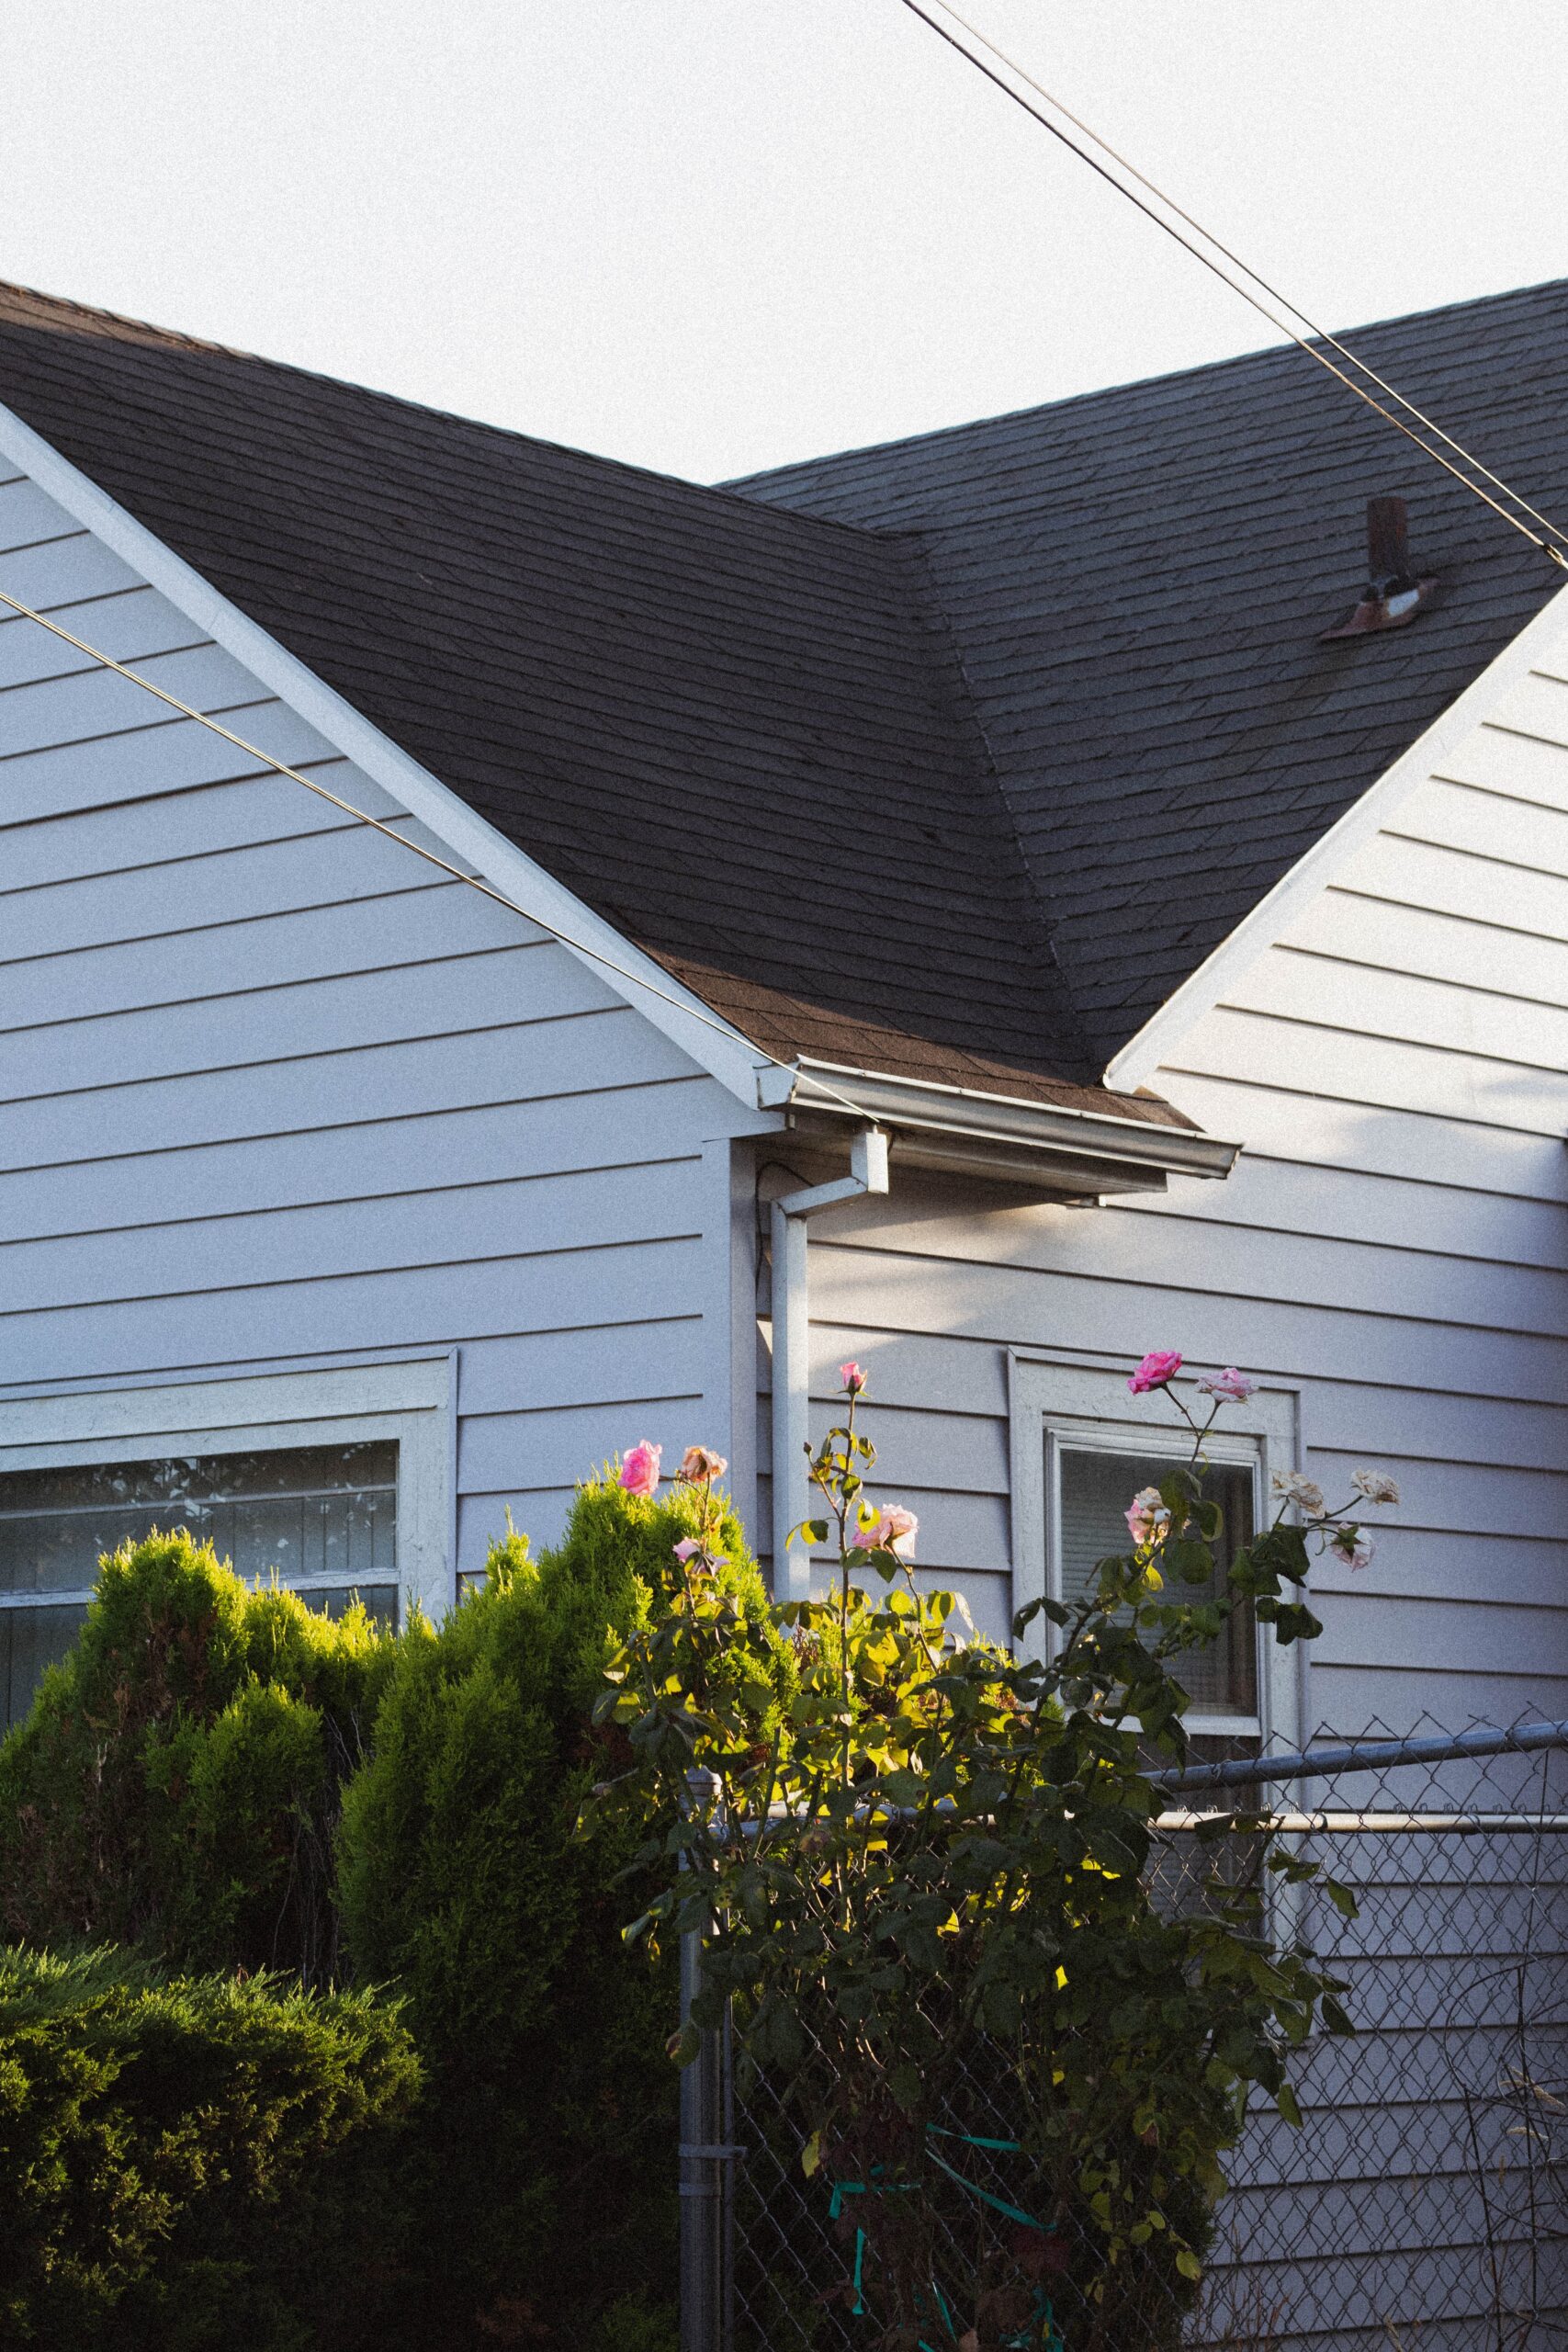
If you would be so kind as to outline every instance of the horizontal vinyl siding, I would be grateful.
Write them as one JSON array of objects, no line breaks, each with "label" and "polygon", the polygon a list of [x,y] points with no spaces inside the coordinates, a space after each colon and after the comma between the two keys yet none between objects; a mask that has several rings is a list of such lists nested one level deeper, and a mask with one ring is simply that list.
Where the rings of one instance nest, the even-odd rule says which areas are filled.
[{"label": "horizontal vinyl siding", "polygon": [[826,1216],[811,1227],[814,1385],[825,1426],[838,1363],[852,1354],[866,1363],[887,1486],[922,1513],[922,1566],[963,1577],[994,1623],[1005,1617],[1009,1548],[1007,1351],[1058,1350],[1112,1365],[1166,1345],[1300,1389],[1307,1468],[1337,1499],[1359,1464],[1388,1467],[1404,1488],[1365,1572],[1317,1561],[1313,1582],[1325,1629],[1311,1665],[1310,1714],[1340,1728],[1568,1711],[1568,685],[1539,675],[1510,701],[1506,726],[1483,728],[1402,805],[1173,1049],[1150,1085],[1247,1151],[1224,1184],[1173,1180],[1168,1193],[1082,1213],[894,1169],[891,1196]]},{"label": "horizontal vinyl siding", "polygon": [[[575,1480],[616,1448],[645,1433],[679,1444],[707,1430],[723,1391],[714,1368],[731,1342],[713,1262],[728,1246],[702,1145],[745,1121],[730,1099],[548,934],[459,885],[25,622],[0,622],[0,1362],[6,1387],[310,1361],[434,1345],[458,1348],[458,1566],[477,1567],[507,1511],[538,1541],[558,1533]],[[377,817],[425,839],[400,804],[24,481],[0,486],[0,585],[63,609],[63,622]]]}]

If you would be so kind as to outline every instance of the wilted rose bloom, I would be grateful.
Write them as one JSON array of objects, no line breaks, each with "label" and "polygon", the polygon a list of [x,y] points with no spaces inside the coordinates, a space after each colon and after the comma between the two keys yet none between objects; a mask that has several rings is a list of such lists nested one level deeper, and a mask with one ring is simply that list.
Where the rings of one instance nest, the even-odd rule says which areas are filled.
[{"label": "wilted rose bloom", "polygon": [[1327,1548],[1338,1559],[1353,1570],[1360,1569],[1368,1565],[1375,1550],[1375,1541],[1356,1525],[1346,1522],[1336,1527],[1328,1536]]},{"label": "wilted rose bloom", "polygon": [[919,1523],[916,1514],[900,1506],[888,1506],[876,1521],[857,1530],[851,1541],[854,1548],[892,1550],[903,1558],[912,1558],[914,1540]]},{"label": "wilted rose bloom", "polygon": [[701,1446],[694,1445],[686,1448],[677,1475],[678,1480],[690,1483],[698,1483],[721,1477],[728,1466],[727,1458]]},{"label": "wilted rose bloom", "polygon": [[1195,1384],[1200,1391],[1218,1399],[1240,1402],[1245,1401],[1257,1392],[1258,1383],[1232,1366],[1216,1374],[1201,1376]]},{"label": "wilted rose bloom", "polygon": [[1309,1517],[1320,1516],[1325,1509],[1325,1498],[1320,1487],[1299,1471],[1272,1474],[1271,1484],[1273,1491],[1284,1499],[1293,1503]]},{"label": "wilted rose bloom", "polygon": [[1126,1385],[1134,1396],[1167,1386],[1180,1368],[1183,1359],[1179,1351],[1154,1351],[1145,1355]]},{"label": "wilted rose bloom", "polygon": [[866,1385],[866,1375],[863,1367],[857,1362],[851,1360],[840,1365],[839,1370],[840,1385],[852,1396],[861,1393]]},{"label": "wilted rose bloom", "polygon": [[618,1482],[621,1487],[634,1495],[651,1497],[657,1494],[660,1475],[661,1446],[643,1440],[625,1454]]},{"label": "wilted rose bloom", "polygon": [[1396,1481],[1387,1474],[1360,1468],[1352,1473],[1351,1486],[1369,1501],[1375,1504],[1397,1505],[1400,1500],[1400,1491]]},{"label": "wilted rose bloom", "polygon": [[1151,1486],[1139,1490],[1124,1515],[1134,1544],[1140,1547],[1152,1541],[1168,1522],[1169,1515],[1157,1488]]}]

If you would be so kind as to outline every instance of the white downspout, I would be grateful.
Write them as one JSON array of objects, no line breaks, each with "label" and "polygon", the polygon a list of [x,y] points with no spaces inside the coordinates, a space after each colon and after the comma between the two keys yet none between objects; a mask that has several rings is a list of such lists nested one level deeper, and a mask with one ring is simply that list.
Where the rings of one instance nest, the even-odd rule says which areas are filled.
[{"label": "white downspout", "polygon": [[888,1146],[886,1133],[868,1125],[851,1140],[851,1176],[782,1196],[772,1203],[772,1327],[773,1581],[775,1599],[796,1600],[809,1598],[810,1557],[803,1545],[787,1546],[788,1532],[807,1515],[812,1497],[806,1476],[805,1457],[809,1440],[809,1327],[807,1284],[807,1219],[818,1211],[866,1194],[886,1194],[888,1190]]}]

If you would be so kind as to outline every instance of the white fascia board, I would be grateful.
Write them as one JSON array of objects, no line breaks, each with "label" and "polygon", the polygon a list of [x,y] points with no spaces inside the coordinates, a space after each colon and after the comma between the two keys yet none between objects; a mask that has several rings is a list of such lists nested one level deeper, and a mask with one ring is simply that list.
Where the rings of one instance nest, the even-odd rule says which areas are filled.
[{"label": "white fascia board", "polygon": [[770,1068],[757,1081],[761,1106],[832,1115],[860,1115],[898,1129],[916,1129],[1039,1151],[1211,1178],[1227,1176],[1242,1148],[1188,1126],[1173,1126],[1114,1112],[1053,1104],[931,1080],[913,1080],[806,1057],[791,1068]]},{"label": "white fascia board", "polygon": [[[757,1074],[770,1059],[737,1030],[712,1025],[719,1017],[383,732],[12,411],[0,403],[0,452],[302,718],[395,797],[454,854],[497,888],[752,1112],[757,1108]],[[599,956],[609,957],[622,971],[607,970]]]},{"label": "white fascia board", "polygon": [[1106,1067],[1105,1084],[1126,1091],[1148,1083],[1184,1035],[1217,1005],[1240,975],[1273,945],[1304,907],[1363,844],[1391,818],[1404,798],[1437,772],[1451,753],[1568,631],[1568,587],[1563,587],[1429,727],[1287,873]]}]

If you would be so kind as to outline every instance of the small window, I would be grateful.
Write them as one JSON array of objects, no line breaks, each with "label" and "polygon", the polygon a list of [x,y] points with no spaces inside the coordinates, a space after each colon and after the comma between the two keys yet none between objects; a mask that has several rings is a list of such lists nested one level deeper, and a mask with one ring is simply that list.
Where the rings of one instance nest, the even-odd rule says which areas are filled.
[{"label": "small window", "polygon": [[[1125,1512],[1139,1489],[1158,1485],[1179,1465],[1171,1456],[1078,1448],[1065,1441],[1058,1449],[1060,1599],[1073,1605],[1091,1588],[1096,1562],[1107,1555],[1122,1555],[1131,1548]],[[1248,1603],[1235,1611],[1216,1643],[1191,1650],[1175,1662],[1174,1672],[1191,1698],[1191,1716],[1256,1720],[1258,1710],[1256,1625]],[[1180,1586],[1179,1597],[1192,1600],[1220,1597],[1231,1557],[1252,1536],[1253,1472],[1247,1464],[1211,1464],[1204,1476],[1204,1496],[1220,1506],[1224,1527],[1215,1546],[1216,1576],[1204,1587]]]},{"label": "small window", "polygon": [[186,1527],[251,1581],[276,1574],[317,1609],[337,1615],[356,1595],[375,1617],[395,1623],[398,1612],[397,1520],[400,1447],[394,1441],[313,1446],[25,1469],[0,1475],[0,1731],[20,1718],[46,1666],[63,1656],[84,1620],[100,1555],[161,1528]]}]

